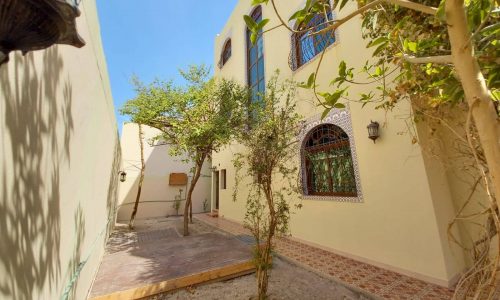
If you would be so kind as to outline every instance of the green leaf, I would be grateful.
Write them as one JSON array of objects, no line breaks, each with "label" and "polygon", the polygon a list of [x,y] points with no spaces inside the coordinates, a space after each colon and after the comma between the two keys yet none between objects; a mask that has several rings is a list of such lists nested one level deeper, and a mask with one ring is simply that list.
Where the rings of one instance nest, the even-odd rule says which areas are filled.
[{"label": "green leaf", "polygon": [[416,42],[408,42],[407,45],[409,50],[414,53],[417,53],[417,46],[418,46]]},{"label": "green leaf", "polygon": [[259,22],[256,26],[256,31],[258,31],[262,30],[264,26],[268,23],[269,23],[270,20],[268,19],[263,19],[263,20]]},{"label": "green leaf", "polygon": [[257,24],[253,18],[247,15],[244,15],[243,17],[246,24],[248,28],[252,31],[256,30]]},{"label": "green leaf", "polygon": [[312,88],[314,84],[315,80],[315,73],[311,73],[307,81],[307,84],[308,88]]},{"label": "green leaf", "polygon": [[387,42],[388,40],[388,38],[384,36],[380,37],[376,39],[371,41],[367,46],[369,48],[380,44],[384,42]]},{"label": "green leaf", "polygon": [[256,32],[252,32],[250,38],[250,42],[251,40],[252,45],[255,45],[257,40],[258,34]]},{"label": "green leaf", "polygon": [[346,106],[344,104],[340,103],[336,103],[334,106],[335,108],[340,109],[344,109]]},{"label": "green leaf", "polygon": [[297,19],[303,18],[306,13],[306,11],[304,10],[299,10],[297,11],[293,14],[292,15],[289,19],[289,21],[291,21]]},{"label": "green leaf", "polygon": [[492,90],[492,92],[491,92],[495,101],[500,101],[500,90]]},{"label": "green leaf", "polygon": [[340,10],[347,4],[348,0],[342,0],[340,4],[340,6],[339,10]]},{"label": "green leaf", "polygon": [[321,120],[322,120],[329,114],[332,109],[333,108],[326,108],[323,112],[321,116]]},{"label": "green leaf", "polygon": [[440,4],[436,13],[436,17],[442,22],[445,22],[446,18],[445,9],[445,4],[446,0],[441,0]]},{"label": "green leaf", "polygon": [[346,75],[346,65],[345,61],[341,61],[339,65],[339,76],[341,77],[345,77]]},{"label": "green leaf", "polygon": [[254,6],[258,5],[263,3],[267,5],[269,1],[270,0],[253,0],[251,5]]}]

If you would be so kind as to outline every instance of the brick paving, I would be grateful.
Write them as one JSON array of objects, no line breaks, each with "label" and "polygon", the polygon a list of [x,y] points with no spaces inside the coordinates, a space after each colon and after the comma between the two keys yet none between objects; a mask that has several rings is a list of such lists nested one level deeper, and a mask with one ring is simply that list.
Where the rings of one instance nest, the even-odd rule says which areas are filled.
[{"label": "brick paving", "polygon": [[[446,288],[442,287],[358,261],[315,247],[293,240],[286,238],[276,239],[275,248],[277,254],[284,258],[313,271],[342,283],[352,288],[361,290],[381,299],[393,299],[401,300],[405,299],[418,300],[432,300],[451,299],[453,295],[453,291]],[[214,218],[204,214],[195,215],[195,218],[210,225],[237,236],[249,235],[251,233],[240,224],[221,218]]]},{"label": "brick paving", "polygon": [[[252,261],[251,247],[226,233],[213,232],[213,227],[200,222],[192,226],[192,235],[188,237],[181,237],[176,229],[167,225],[160,228],[148,228],[138,231],[117,230],[111,236],[108,242],[106,252],[100,266],[90,294],[90,298],[105,298],[112,294],[117,299],[124,296],[117,296],[120,292],[147,287],[149,285],[176,279],[209,271],[219,271],[225,268]],[[172,220],[171,224],[176,224],[176,220]],[[210,280],[217,278],[210,275]]]}]

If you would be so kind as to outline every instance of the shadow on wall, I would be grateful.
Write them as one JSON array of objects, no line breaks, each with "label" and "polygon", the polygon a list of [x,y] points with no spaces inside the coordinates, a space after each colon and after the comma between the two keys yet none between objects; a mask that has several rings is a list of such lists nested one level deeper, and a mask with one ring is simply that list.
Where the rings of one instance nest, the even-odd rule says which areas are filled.
[{"label": "shadow on wall", "polygon": [[[1,143],[0,160],[1,171],[0,228],[0,298],[15,299],[35,299],[38,292],[46,288],[50,290],[57,288],[61,277],[61,263],[59,259],[61,242],[60,223],[61,208],[60,183],[60,168],[69,167],[71,156],[69,147],[74,128],[72,112],[72,86],[69,79],[62,77],[63,61],[56,46],[44,52],[41,71],[36,72],[35,60],[32,54],[22,57],[18,55],[7,65],[0,67],[0,106],[5,109],[0,111],[0,127],[6,128],[0,134]],[[84,227],[85,217],[80,208],[75,213],[76,246],[68,267],[73,268],[78,265],[80,258],[80,246],[85,236]],[[64,97],[58,97],[57,92],[62,87]],[[12,69],[10,78],[7,69]]]},{"label": "shadow on wall", "polygon": [[122,169],[121,163],[122,159],[121,152],[121,147],[119,139],[119,133],[117,132],[115,141],[114,142],[115,145],[114,150],[114,158],[111,170],[110,179],[107,198],[107,202],[108,220],[110,220],[107,227],[106,238],[109,237],[110,232],[113,230],[116,219],[117,213],[117,206],[119,194],[119,186],[120,182],[119,178],[119,174]]}]

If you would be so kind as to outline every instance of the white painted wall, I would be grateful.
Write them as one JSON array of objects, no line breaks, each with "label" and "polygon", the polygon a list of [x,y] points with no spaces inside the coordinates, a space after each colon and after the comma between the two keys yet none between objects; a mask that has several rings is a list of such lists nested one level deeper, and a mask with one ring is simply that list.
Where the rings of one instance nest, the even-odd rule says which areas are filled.
[{"label": "white painted wall", "polygon": [[[59,299],[74,275],[76,280],[69,292],[69,299],[85,299],[100,262],[109,228],[113,223],[117,192],[120,148],[106,63],[101,42],[98,18],[94,0],[84,0],[80,6],[82,14],[77,20],[78,31],[87,44],[81,50],[70,46],[55,46],[43,51],[30,53],[23,57],[20,53],[11,53],[11,61],[0,68],[0,299],[30,300]],[[77,266],[82,263],[84,267],[77,273]]]},{"label": "white painted wall", "polygon": [[[358,103],[349,103],[346,111],[350,113],[363,194],[363,202],[343,202],[336,199],[321,200],[298,196],[289,199],[292,204],[303,203],[303,208],[299,210],[293,209],[290,222],[291,234],[295,237],[351,257],[428,281],[448,286],[465,267],[461,250],[448,243],[447,225],[454,213],[453,200],[449,191],[444,173],[434,169],[425,163],[420,145],[412,143],[407,131],[411,107],[408,102],[401,102],[393,111],[376,110],[373,105],[362,106]],[[361,37],[361,18],[355,18],[340,27],[337,33],[337,42],[327,50],[318,77],[319,91],[328,91],[330,81],[337,76],[339,63],[344,59],[348,66],[360,69],[371,56],[371,50],[365,48],[367,42]],[[232,40],[232,56],[222,68],[215,67],[215,76],[239,81],[246,85],[246,26],[242,17],[252,11],[251,0],[240,0],[221,32],[215,39],[215,50],[214,65],[219,61],[222,47],[229,36]],[[277,68],[281,71],[281,80],[291,78],[298,82],[304,82],[315,71],[320,55],[294,72],[288,64],[292,34],[283,27],[265,34],[263,38],[266,81],[270,79]],[[242,222],[245,214],[246,180],[240,184],[238,201],[233,201],[232,194],[235,183],[235,170],[232,162],[233,154],[244,150],[240,145],[233,145],[213,155],[213,165],[228,172],[228,189],[220,191],[220,216]],[[297,97],[298,111],[306,119],[321,115],[323,108],[317,107],[313,93],[299,88]],[[276,1],[278,9],[286,20],[297,9],[303,7],[304,0]],[[368,138],[367,126],[371,120],[381,122],[381,136],[375,144]],[[268,28],[278,25],[278,19],[271,5],[262,5],[263,18],[271,18]],[[373,85],[351,86],[349,94],[352,98],[375,89]],[[344,10],[336,14],[339,19],[355,9],[357,4],[349,2]],[[300,162],[298,158],[292,163],[299,167]]]},{"label": "white painted wall", "polygon": [[[182,200],[186,197],[187,186],[169,186],[169,173],[188,173],[189,184],[191,180],[190,170],[193,165],[183,161],[184,157],[172,157],[169,153],[169,145],[158,145],[152,146],[151,140],[158,135],[161,131],[147,126],[143,126],[144,136],[144,153],[146,164],[145,176],[137,215],[138,219],[144,218],[163,217],[177,214],[172,202],[179,193],[179,189],[182,189]],[[118,221],[129,221],[137,194],[141,164],[138,125],[134,123],[128,123],[123,126],[121,141],[123,155],[122,165],[127,174],[127,181],[120,184],[119,197]],[[193,213],[199,213],[204,211],[203,202],[207,200],[207,211],[210,210],[210,188],[211,181],[210,162],[206,162],[202,171],[202,176],[199,180],[193,194]],[[178,214],[182,214],[185,201],[183,201]]]}]

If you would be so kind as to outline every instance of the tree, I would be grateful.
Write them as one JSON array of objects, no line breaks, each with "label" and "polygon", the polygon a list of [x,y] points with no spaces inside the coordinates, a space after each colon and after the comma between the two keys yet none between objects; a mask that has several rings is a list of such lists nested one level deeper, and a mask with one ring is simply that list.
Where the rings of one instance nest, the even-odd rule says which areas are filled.
[{"label": "tree", "polygon": [[129,229],[133,229],[134,227],[134,223],[137,212],[141,194],[144,179],[145,175],[145,168],[146,168],[144,156],[144,134],[142,126],[139,122],[138,127],[138,134],[140,147],[141,163],[140,177],[139,179],[138,190],[137,194],[136,199],[129,223]]},{"label": "tree", "polygon": [[[277,75],[268,82],[266,95],[260,95],[261,100],[251,106],[250,125],[239,136],[239,142],[245,146],[245,150],[235,156],[234,163],[237,172],[235,189],[233,195],[235,201],[243,171],[251,181],[248,185],[250,189],[246,204],[245,225],[252,233],[256,242],[254,252],[257,271],[258,299],[266,299],[268,287],[269,270],[272,262],[272,252],[275,235],[288,233],[289,210],[289,200],[291,196],[297,193],[297,167],[292,163],[297,156],[297,138],[301,125],[301,116],[296,113],[295,96],[295,84],[291,82],[278,84]],[[278,182],[287,182],[284,186],[278,189],[274,186]]]},{"label": "tree", "polygon": [[[338,76],[332,79],[333,91],[320,92],[315,80],[326,52],[326,46],[322,52],[315,71],[301,86],[313,90],[319,104],[323,106],[326,114],[334,107],[343,107],[342,101],[360,102],[364,105],[375,102],[376,107],[391,110],[400,100],[409,100],[414,104],[415,118],[431,117],[440,108],[453,110],[460,103],[467,105],[469,114],[465,128],[465,136],[457,136],[470,147],[470,154],[475,162],[477,170],[483,177],[483,184],[488,196],[488,224],[487,228],[494,227],[493,234],[497,234],[500,224],[498,209],[500,202],[500,120],[499,116],[500,86],[500,0],[421,0],[417,2],[405,0],[337,0],[331,6],[329,0],[309,0],[286,21],[282,16],[275,5],[276,0],[253,0],[253,5],[270,3],[279,21],[277,26],[266,28],[269,18],[257,23],[247,16],[243,16],[252,34],[252,41],[259,35],[282,27],[294,33],[304,33],[319,39],[336,30],[352,19],[362,17],[362,34],[368,42],[367,47],[374,49],[372,56],[360,70],[349,67],[343,60],[339,65]],[[491,297],[494,285],[498,258],[492,262],[474,263],[478,269],[467,273],[458,287],[462,287],[464,280],[475,283],[473,290],[476,297]],[[348,95],[349,87],[354,84],[375,84],[377,88],[354,99]],[[340,10],[349,8],[344,17],[337,19],[326,13],[334,8]],[[310,26],[310,21],[319,14],[325,15],[324,22]],[[485,239],[491,241],[491,235],[488,228]],[[297,24],[293,27],[288,23],[293,21]],[[446,125],[449,120],[439,119]],[[475,251],[474,256],[484,256]],[[479,252],[488,253],[487,249]]]},{"label": "tree", "polygon": [[184,236],[189,235],[189,209],[192,204],[192,195],[201,173],[203,164],[210,159],[213,152],[228,144],[241,125],[243,109],[248,97],[246,90],[233,81],[208,79],[209,68],[202,66],[190,66],[188,70],[179,72],[187,83],[185,87],[176,86],[171,82],[164,82],[157,80],[148,85],[145,85],[135,78],[134,82],[137,95],[134,99],[128,101],[121,109],[121,113],[129,116],[133,122],[147,125],[159,129],[162,134],[156,138],[163,140],[172,145],[170,151],[170,155],[184,155],[187,162],[193,163],[192,178],[189,185],[184,211]]}]

